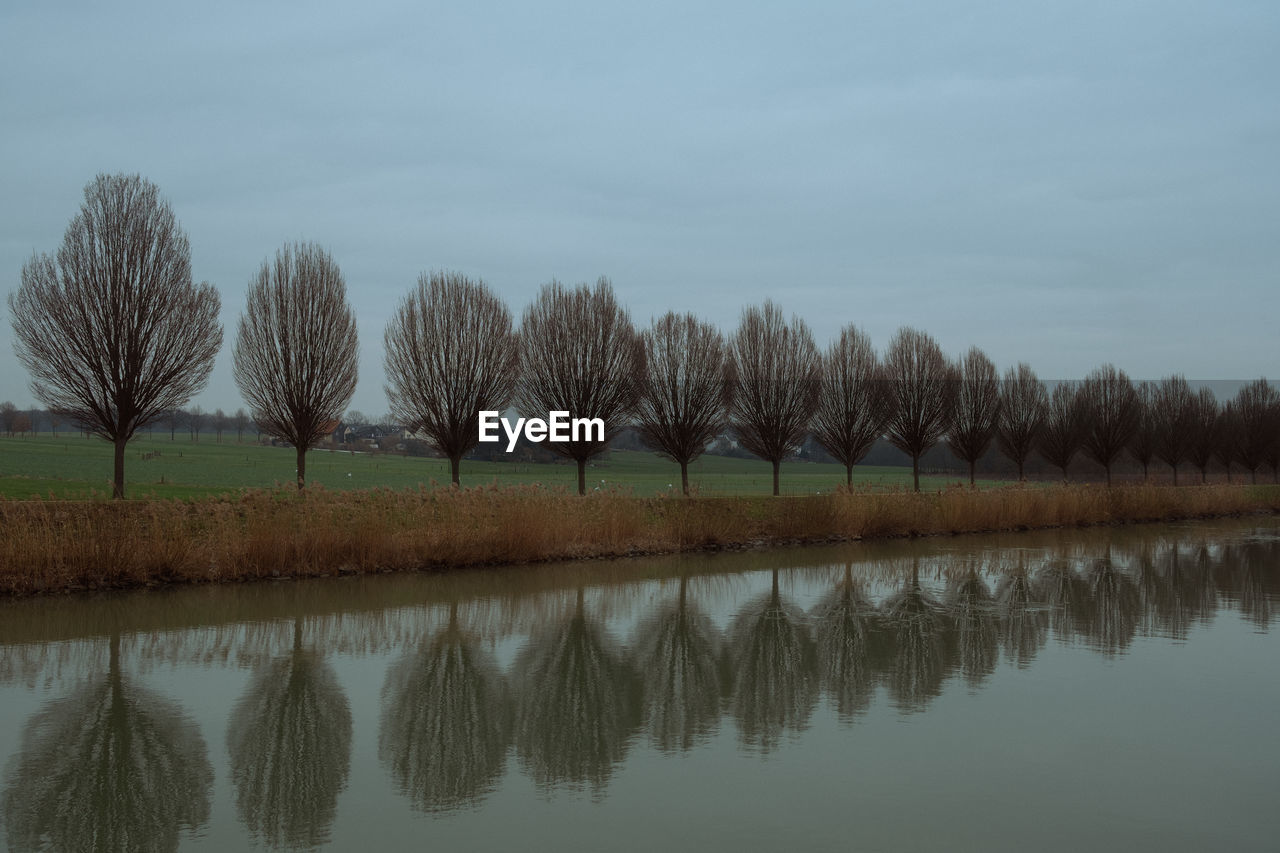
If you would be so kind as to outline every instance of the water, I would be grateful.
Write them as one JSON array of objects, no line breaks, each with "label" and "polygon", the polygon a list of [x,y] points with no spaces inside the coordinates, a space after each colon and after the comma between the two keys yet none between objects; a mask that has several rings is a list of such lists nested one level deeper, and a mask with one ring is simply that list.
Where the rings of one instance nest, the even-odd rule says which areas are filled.
[{"label": "water", "polygon": [[1280,599],[1280,523],[1257,521],[1040,533],[538,567],[438,576],[383,576],[18,601],[0,604],[0,843],[11,850],[449,849],[674,850],[858,849],[875,850],[1280,850],[1280,685],[1274,624]]}]

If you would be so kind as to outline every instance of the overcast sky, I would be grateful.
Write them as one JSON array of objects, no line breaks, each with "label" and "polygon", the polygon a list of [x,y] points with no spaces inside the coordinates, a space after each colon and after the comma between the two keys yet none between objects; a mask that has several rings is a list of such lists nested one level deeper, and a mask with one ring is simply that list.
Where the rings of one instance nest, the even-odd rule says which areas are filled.
[{"label": "overcast sky", "polygon": [[[1280,378],[1280,3],[1265,2],[874,2],[791,3],[495,4],[59,3],[6,0],[0,8],[0,292],[15,290],[31,253],[54,251],[95,173],[136,171],[159,185],[190,237],[195,274],[221,290],[226,342],[208,389],[195,401],[209,409],[242,405],[231,378],[230,347],[250,276],[284,241],[314,240],[329,248],[345,274],[361,332],[361,379],[352,407],[384,412],[381,333],[391,312],[422,270],[453,269],[485,279],[518,315],[551,277],[571,284],[608,275],[638,325],[670,309],[694,312],[731,331],[745,305],[771,298],[808,321],[823,346],[848,322],[864,327],[880,349],[902,324],[927,330],[954,356],[977,344],[1002,368],[1025,359],[1045,378],[1077,377],[1109,360],[1136,377]],[[0,400],[32,403],[25,372],[13,356],[7,309],[0,331]]]}]

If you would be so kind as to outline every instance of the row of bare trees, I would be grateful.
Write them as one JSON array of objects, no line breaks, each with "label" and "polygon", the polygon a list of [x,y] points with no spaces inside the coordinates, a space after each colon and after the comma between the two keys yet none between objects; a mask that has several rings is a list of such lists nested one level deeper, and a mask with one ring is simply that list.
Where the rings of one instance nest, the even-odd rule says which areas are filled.
[{"label": "row of bare trees", "polygon": [[[928,334],[903,327],[879,358],[865,333],[850,325],[826,351],[819,351],[807,325],[770,302],[747,309],[730,337],[692,315],[669,313],[638,332],[606,279],[570,288],[551,281],[524,312],[518,332],[506,306],[483,282],[450,272],[424,274],[395,312],[385,331],[386,390],[393,415],[450,460],[453,483],[459,483],[461,459],[478,444],[478,412],[515,407],[529,415],[557,411],[605,422],[605,435],[548,445],[577,464],[579,493],[585,493],[585,466],[631,423],[648,444],[680,465],[682,489],[688,493],[688,465],[724,432],[773,466],[773,492],[779,494],[780,465],[810,434],[851,472],[881,435],[911,457],[917,491],[921,456],[943,440],[973,471],[993,441],[1019,468],[1034,451],[1064,471],[1081,452],[1107,470],[1127,451],[1146,468],[1154,458],[1176,467],[1187,461],[1203,471],[1211,458],[1253,472],[1264,463],[1276,468],[1280,407],[1274,387],[1259,379],[1222,408],[1208,391],[1194,395],[1181,377],[1139,386],[1110,364],[1078,383],[1047,388],[1024,363],[999,376],[993,363],[976,347],[953,363]],[[154,185],[137,176],[101,175],[86,187],[84,202],[55,256],[37,255],[23,267],[21,287],[9,299],[18,357],[30,373],[34,395],[56,412],[115,445],[114,496],[124,497],[124,445],[141,428],[168,420],[172,434],[177,428],[173,413],[205,385],[222,342],[219,295],[212,285],[192,283],[188,240]],[[234,377],[258,429],[296,448],[298,489],[304,487],[306,452],[325,438],[351,400],[359,373],[356,325],[341,271],[329,253],[312,243],[286,244],[251,280],[233,348]],[[204,413],[187,413],[194,436]]]}]

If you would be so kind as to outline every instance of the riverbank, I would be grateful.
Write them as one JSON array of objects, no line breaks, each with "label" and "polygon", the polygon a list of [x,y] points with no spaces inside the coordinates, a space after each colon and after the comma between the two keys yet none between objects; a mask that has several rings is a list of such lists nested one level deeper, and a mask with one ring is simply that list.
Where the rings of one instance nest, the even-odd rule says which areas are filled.
[{"label": "riverbank", "polygon": [[641,498],[609,493],[582,498],[532,487],[397,491],[257,491],[217,499],[130,502],[0,501],[0,596],[174,583],[203,583],[388,571],[438,571],[464,567],[833,541],[1161,521],[1280,512],[1280,486],[1134,486],[1058,485],[980,489],[954,488],[939,492],[857,491],[850,494],[773,498]]}]

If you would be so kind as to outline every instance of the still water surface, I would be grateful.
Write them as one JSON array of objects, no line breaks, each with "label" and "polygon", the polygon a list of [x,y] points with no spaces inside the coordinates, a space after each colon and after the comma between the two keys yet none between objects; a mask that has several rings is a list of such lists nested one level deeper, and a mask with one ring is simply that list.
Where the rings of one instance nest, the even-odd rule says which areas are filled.
[{"label": "still water surface", "polygon": [[0,843],[15,851],[312,849],[355,850],[848,850],[1280,850],[1280,643],[1273,629],[1280,600],[1280,525],[1271,520],[1073,531],[540,567],[438,576],[381,576],[0,603]]}]

